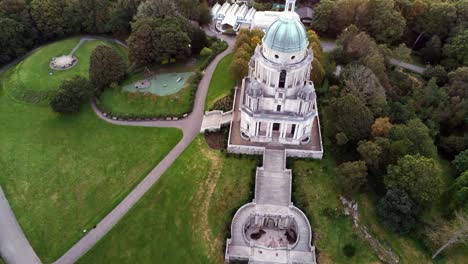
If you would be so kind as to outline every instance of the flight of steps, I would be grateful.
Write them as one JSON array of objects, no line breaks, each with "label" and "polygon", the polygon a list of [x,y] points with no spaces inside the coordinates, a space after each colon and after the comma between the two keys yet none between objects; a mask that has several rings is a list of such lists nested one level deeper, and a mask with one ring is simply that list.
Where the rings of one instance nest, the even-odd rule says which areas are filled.
[{"label": "flight of steps", "polygon": [[285,170],[285,150],[271,149],[266,148],[264,155],[264,163],[262,168],[257,168],[255,191],[255,200],[257,204],[269,204],[281,206],[289,206],[291,195],[290,187],[291,179],[290,172]]}]

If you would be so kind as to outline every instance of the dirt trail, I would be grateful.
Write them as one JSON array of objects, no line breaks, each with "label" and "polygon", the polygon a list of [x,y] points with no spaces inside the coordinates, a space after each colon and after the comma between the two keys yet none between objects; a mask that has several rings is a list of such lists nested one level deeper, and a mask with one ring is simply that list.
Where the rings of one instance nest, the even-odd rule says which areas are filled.
[{"label": "dirt trail", "polygon": [[209,257],[214,261],[220,261],[219,257],[222,250],[223,244],[219,237],[213,237],[209,223],[209,211],[212,197],[220,178],[223,165],[221,158],[217,153],[206,148],[202,148],[202,153],[200,153],[203,157],[207,157],[211,161],[211,166],[207,176],[199,186],[199,188],[196,194],[196,200],[199,201],[199,206],[196,210],[198,216],[194,219],[200,219],[200,223],[194,223],[196,232],[201,236],[203,240],[207,242],[207,248],[209,253]]}]

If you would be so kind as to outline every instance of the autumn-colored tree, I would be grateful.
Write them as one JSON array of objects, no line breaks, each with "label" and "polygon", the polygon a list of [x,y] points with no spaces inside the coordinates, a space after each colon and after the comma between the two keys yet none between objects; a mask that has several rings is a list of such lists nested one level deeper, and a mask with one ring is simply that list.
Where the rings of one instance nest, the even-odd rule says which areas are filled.
[{"label": "autumn-colored tree", "polygon": [[231,65],[231,71],[234,76],[237,80],[240,80],[245,77],[248,73],[248,61],[245,60],[241,58],[234,59]]},{"label": "autumn-colored tree", "polygon": [[325,69],[322,63],[323,53],[323,52],[319,38],[316,32],[312,30],[308,30],[307,32],[307,36],[309,43],[309,48],[311,48],[313,52],[314,56],[312,63],[311,74],[310,72],[312,81],[318,85],[321,84],[326,74]]},{"label": "autumn-colored tree", "polygon": [[372,137],[376,138],[377,137],[387,137],[390,131],[393,126],[388,117],[380,117],[375,120],[371,128],[371,133]]}]

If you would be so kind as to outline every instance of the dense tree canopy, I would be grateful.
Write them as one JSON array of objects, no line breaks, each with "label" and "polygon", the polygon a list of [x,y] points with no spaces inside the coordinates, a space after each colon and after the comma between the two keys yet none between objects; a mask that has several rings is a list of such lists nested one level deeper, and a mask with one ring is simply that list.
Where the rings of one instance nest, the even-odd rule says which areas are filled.
[{"label": "dense tree canopy", "polygon": [[90,79],[93,84],[96,88],[101,90],[107,87],[113,83],[117,83],[121,81],[125,75],[126,71],[126,66],[124,61],[122,58],[112,47],[102,45],[96,47],[91,54],[90,63],[89,73]]},{"label": "dense tree canopy", "polygon": [[188,58],[191,53],[190,43],[191,43],[187,30],[187,26],[183,24],[184,22],[178,19],[172,18],[159,19],[151,18],[145,18],[136,21],[132,26],[132,33],[127,41],[129,48],[130,61],[140,64],[147,64],[156,62],[161,63],[166,63],[173,59],[182,60]]},{"label": "dense tree canopy", "polygon": [[377,206],[377,213],[380,218],[385,226],[391,230],[395,232],[402,233],[407,233],[416,226],[416,218],[418,209],[417,206],[409,196],[407,193],[398,189],[390,189],[383,198],[381,198]]},{"label": "dense tree canopy", "polygon": [[25,31],[22,24],[10,18],[4,17],[0,13],[0,63],[5,63],[13,59],[22,55],[26,52],[25,48],[25,41],[23,35]]},{"label": "dense tree canopy", "polygon": [[334,133],[344,133],[349,141],[355,143],[360,140],[368,138],[373,120],[373,114],[360,99],[353,95],[347,95],[333,100],[330,105],[328,111],[331,113],[330,118],[334,128]]},{"label": "dense tree canopy", "polygon": [[450,208],[452,210],[457,210],[462,209],[468,212],[468,169],[467,169],[457,178],[452,186],[451,185],[450,191],[451,195]]},{"label": "dense tree canopy", "polygon": [[341,77],[343,81],[344,88],[344,92],[352,94],[364,101],[367,107],[372,110],[375,115],[380,114],[383,110],[386,104],[386,96],[385,91],[378,79],[372,71],[368,68],[362,65],[358,65],[350,64],[343,71]]},{"label": "dense tree canopy", "polygon": [[396,188],[406,192],[420,204],[427,204],[428,202],[436,200],[439,196],[442,184],[440,178],[440,170],[439,168],[433,159],[422,156],[418,154],[413,156],[407,155],[400,159],[398,161],[396,165],[389,165],[387,173],[384,180],[388,189]]},{"label": "dense tree canopy", "polygon": [[468,149],[466,149],[458,154],[452,162],[458,174],[459,174],[467,170],[468,170]]}]

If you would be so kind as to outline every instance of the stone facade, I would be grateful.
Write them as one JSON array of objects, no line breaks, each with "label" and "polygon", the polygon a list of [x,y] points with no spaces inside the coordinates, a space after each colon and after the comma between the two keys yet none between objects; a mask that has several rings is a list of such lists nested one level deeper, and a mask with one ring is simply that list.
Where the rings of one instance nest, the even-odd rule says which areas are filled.
[{"label": "stone facade", "polygon": [[291,200],[292,188],[292,171],[286,168],[286,157],[290,156],[322,159],[323,151],[314,84],[309,80],[313,53],[309,50],[304,26],[291,14],[294,9],[295,0],[286,0],[286,9],[282,16],[270,26],[263,40],[263,45],[257,47],[249,65],[249,75],[243,81],[241,89],[236,91],[231,128],[228,143],[228,151],[232,153],[263,154],[263,166],[256,169],[255,186],[255,195],[253,201],[241,207],[232,218],[231,235],[226,244],[225,261],[229,263],[253,263],[316,264],[315,248],[312,244],[312,231],[309,221],[303,212],[292,204]]}]

